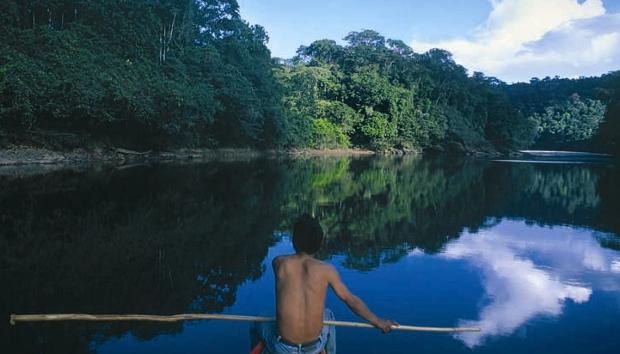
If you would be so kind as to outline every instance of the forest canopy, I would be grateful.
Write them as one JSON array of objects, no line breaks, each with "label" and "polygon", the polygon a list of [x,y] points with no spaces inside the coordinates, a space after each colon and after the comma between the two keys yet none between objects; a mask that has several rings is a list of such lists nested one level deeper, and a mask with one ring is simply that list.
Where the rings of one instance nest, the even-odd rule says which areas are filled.
[{"label": "forest canopy", "polygon": [[372,30],[353,31],[346,36],[343,44],[325,38],[299,48],[294,59],[273,59],[267,47],[268,33],[259,25],[251,25],[241,17],[236,0],[44,0],[32,1],[4,0],[0,5],[0,137],[35,131],[71,132],[117,145],[163,148],[173,146],[282,148],[356,148],[416,150],[428,149],[453,152],[507,152],[526,147],[583,148],[592,150],[620,152],[620,73],[616,72],[594,78],[568,79],[555,78],[533,79],[528,83],[508,84],[478,72],[470,73],[446,51],[437,48],[421,54],[400,40],[386,38]]}]

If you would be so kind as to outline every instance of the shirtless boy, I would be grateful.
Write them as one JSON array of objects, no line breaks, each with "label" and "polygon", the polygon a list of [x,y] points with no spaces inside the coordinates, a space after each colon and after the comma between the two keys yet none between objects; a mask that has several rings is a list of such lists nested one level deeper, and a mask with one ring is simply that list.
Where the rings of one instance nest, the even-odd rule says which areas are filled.
[{"label": "shirtless boy", "polygon": [[331,287],[335,293],[353,312],[385,333],[390,332],[393,326],[398,326],[396,322],[380,318],[371,312],[362,300],[350,292],[341,280],[337,271],[332,265],[316,260],[313,256],[320,248],[323,238],[323,231],[317,219],[305,214],[296,221],[293,232],[293,245],[296,253],[292,255],[278,256],[273,261],[273,268],[276,278],[276,313],[277,325],[265,326],[261,329],[261,335],[266,345],[266,352],[276,354],[301,353],[313,354],[326,353],[325,347],[329,340],[333,341],[334,330],[323,326],[323,319],[333,319],[333,314],[325,306],[327,288]]}]

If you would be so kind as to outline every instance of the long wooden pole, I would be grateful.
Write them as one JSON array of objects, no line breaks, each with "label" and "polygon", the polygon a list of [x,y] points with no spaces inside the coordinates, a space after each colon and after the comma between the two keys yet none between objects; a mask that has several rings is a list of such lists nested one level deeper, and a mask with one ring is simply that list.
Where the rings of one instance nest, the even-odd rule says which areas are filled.
[{"label": "long wooden pole", "polygon": [[[237,315],[215,314],[188,314],[166,315],[147,315],[141,314],[119,315],[66,314],[30,314],[26,315],[10,314],[10,325],[14,325],[18,322],[62,321],[142,321],[173,322],[191,320],[220,320],[237,321],[266,322],[275,321],[274,317],[266,317]],[[395,330],[437,332],[479,332],[481,328],[475,327],[428,327],[400,325],[391,327]],[[346,327],[367,328],[375,328],[367,323],[340,321],[334,321],[326,320],[323,324]]]}]

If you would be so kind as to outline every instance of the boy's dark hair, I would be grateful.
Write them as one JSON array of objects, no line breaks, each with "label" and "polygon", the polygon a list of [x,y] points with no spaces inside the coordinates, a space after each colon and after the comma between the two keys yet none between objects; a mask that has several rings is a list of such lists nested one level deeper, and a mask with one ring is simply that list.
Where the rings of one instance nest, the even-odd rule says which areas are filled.
[{"label": "boy's dark hair", "polygon": [[316,253],[320,247],[324,236],[322,228],[317,219],[307,214],[303,214],[295,222],[293,230],[293,246],[296,252],[299,253],[303,252],[311,255]]}]

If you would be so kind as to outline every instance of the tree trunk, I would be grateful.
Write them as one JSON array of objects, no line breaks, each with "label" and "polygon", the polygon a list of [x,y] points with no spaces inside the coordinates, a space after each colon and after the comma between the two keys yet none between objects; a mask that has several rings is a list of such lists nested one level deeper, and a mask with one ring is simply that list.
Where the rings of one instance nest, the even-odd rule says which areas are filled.
[{"label": "tree trunk", "polygon": [[160,33],[159,40],[160,44],[159,49],[159,60],[160,64],[161,64],[163,56],[162,53],[163,42],[162,40],[163,22],[162,25],[160,27]]},{"label": "tree trunk", "polygon": [[162,57],[162,61],[165,62],[166,58],[166,27],[164,23],[163,28],[163,34],[161,38],[162,44],[162,51],[163,55]]},{"label": "tree trunk", "polygon": [[173,38],[173,34],[175,26],[176,17],[176,13],[174,13],[172,21],[169,32],[168,33],[168,38],[166,42],[166,33],[164,30],[164,61],[165,61],[167,53],[170,47]]}]

